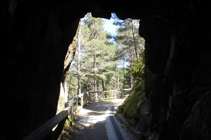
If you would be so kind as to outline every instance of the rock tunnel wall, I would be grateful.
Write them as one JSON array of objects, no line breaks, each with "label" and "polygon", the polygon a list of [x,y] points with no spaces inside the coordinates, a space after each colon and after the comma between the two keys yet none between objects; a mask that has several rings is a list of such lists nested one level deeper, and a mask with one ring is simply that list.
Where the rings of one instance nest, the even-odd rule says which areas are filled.
[{"label": "rock tunnel wall", "polygon": [[[145,19],[140,21],[140,35],[145,38],[146,59],[145,76],[146,96],[151,107],[151,115],[144,121],[150,120],[148,124],[144,124],[148,129],[140,130],[144,138],[164,139],[179,140],[177,139],[186,140],[192,139],[197,140],[207,140],[211,138],[210,131],[211,133],[210,124],[210,102],[210,67],[211,53],[209,37],[210,27],[210,22],[207,22],[210,16],[210,11],[206,10],[206,4],[199,3],[191,1],[193,2],[186,5],[184,3],[177,7],[168,10],[167,14],[162,16],[156,12],[154,16],[157,18]],[[172,9],[174,9],[174,14],[170,13]]]},{"label": "rock tunnel wall", "polygon": [[210,45],[211,31],[211,25],[209,20],[211,17],[211,11],[208,3],[197,0],[182,1],[184,0],[171,1],[143,0],[139,5],[136,1],[120,2],[89,0],[74,1],[22,0],[1,0],[1,18],[0,29],[2,49],[1,54],[4,57],[1,60],[1,100],[2,122],[0,136],[1,139],[20,139],[42,124],[50,118],[55,115],[56,111],[60,84],[64,67],[64,59],[69,46],[76,32],[79,20],[82,17],[88,12],[92,11],[93,16],[109,18],[111,12],[116,12],[119,18],[124,19],[129,17],[140,19],[140,35],[145,38],[146,59],[145,76],[147,101],[150,107],[150,113],[141,120],[148,123],[143,124],[143,129],[140,130],[143,139],[158,139],[162,140],[166,139],[177,140],[207,140],[211,139],[211,105],[210,101],[211,97],[210,91],[211,81],[211,49]]},{"label": "rock tunnel wall", "polygon": [[[65,56],[69,46],[76,32],[79,19],[82,16],[80,14],[74,16],[74,12],[69,7],[65,7],[66,3],[61,4],[59,3],[50,3],[46,1],[32,1],[24,0],[22,1],[11,1],[11,3],[6,2],[2,5],[1,22],[2,47],[1,56],[5,56],[1,60],[1,90],[2,94],[1,101],[1,106],[3,114],[2,116],[4,125],[1,125],[1,135],[2,139],[20,139],[33,130],[55,115],[56,111],[60,88],[60,84],[62,77]],[[14,12],[8,11],[7,7],[12,7]],[[16,6],[12,5],[14,2],[18,2]]]}]

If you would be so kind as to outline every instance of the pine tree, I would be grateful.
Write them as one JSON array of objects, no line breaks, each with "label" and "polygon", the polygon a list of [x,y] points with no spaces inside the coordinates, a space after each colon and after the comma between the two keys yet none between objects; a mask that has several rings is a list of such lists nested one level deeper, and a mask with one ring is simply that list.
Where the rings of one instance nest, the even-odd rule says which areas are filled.
[{"label": "pine tree", "polygon": [[[78,49],[76,55],[70,69],[68,76],[72,78],[67,78],[69,82],[71,88],[69,92],[72,94],[76,95],[75,93],[80,86],[77,81],[77,76],[81,83],[81,92],[94,91],[104,91],[116,89],[130,88],[129,82],[131,84],[130,69],[134,60],[138,60],[136,59],[139,58],[139,54],[141,51],[143,45],[143,41],[138,34],[138,21],[133,20],[129,20],[114,23],[120,26],[117,32],[117,36],[115,38],[115,45],[109,41],[111,35],[104,30],[103,25],[105,20],[98,18],[93,18],[90,12],[85,17],[81,22],[80,32],[80,36],[78,38],[78,45],[80,45],[80,54]],[[117,67],[117,63],[119,59],[123,60],[122,62],[130,63],[130,67],[124,68],[125,67],[119,68]],[[137,75],[137,72],[132,75]],[[80,57],[77,56],[80,55]]]},{"label": "pine tree", "polygon": [[[82,47],[81,51],[82,55],[81,54],[82,66],[81,71],[85,76],[86,82],[90,83],[86,85],[88,87],[94,91],[105,90],[107,90],[106,81],[112,78],[112,76],[114,73],[112,69],[115,66],[116,62],[113,58],[114,58],[116,50],[116,46],[108,41],[108,38],[105,36],[108,36],[108,33],[106,33],[103,27],[103,19],[97,18],[93,18],[90,13],[85,17],[84,24],[82,27],[82,43]],[[100,82],[101,84],[101,90],[100,87]]]},{"label": "pine tree", "polygon": [[117,36],[114,37],[116,43],[118,44],[119,48],[119,52],[120,56],[125,58],[126,61],[128,61],[132,59],[138,60],[139,56],[139,53],[143,51],[144,49],[144,40],[143,38],[139,36],[138,32],[139,22],[138,20],[131,19],[127,19],[123,21],[119,20],[116,20],[114,23],[114,25],[118,25],[119,27],[117,31]]},{"label": "pine tree", "polygon": [[[131,76],[130,77],[130,87],[132,88],[133,79],[132,76],[137,75],[137,71],[135,75],[134,71],[134,65],[132,68],[133,63],[137,65],[136,61],[137,63],[141,62],[139,58],[139,55],[143,56],[142,54],[144,51],[144,39],[140,37],[138,33],[139,21],[137,20],[131,19],[127,19],[123,21],[116,18],[114,24],[119,26],[118,30],[117,31],[117,36],[114,37],[115,42],[118,44],[118,52],[117,59],[121,59],[129,64]],[[125,82],[123,83],[126,83],[128,73],[127,75],[125,72]],[[143,71],[142,69],[141,71]],[[136,78],[135,76],[134,78]]]}]

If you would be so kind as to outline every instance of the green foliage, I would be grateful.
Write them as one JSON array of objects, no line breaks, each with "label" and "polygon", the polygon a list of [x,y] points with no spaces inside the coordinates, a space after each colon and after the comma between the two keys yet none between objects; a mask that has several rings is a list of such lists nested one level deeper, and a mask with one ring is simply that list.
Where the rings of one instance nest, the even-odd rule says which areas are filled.
[{"label": "green foliage", "polygon": [[[76,51],[76,56],[73,61],[66,79],[68,81],[69,89],[69,99],[73,97],[77,94],[78,83],[77,76],[80,75],[81,81],[81,92],[93,91],[97,85],[97,90],[101,91],[104,90],[117,89],[118,87],[121,89],[130,88],[131,75],[136,79],[140,80],[143,76],[144,56],[140,55],[138,60],[136,53],[140,54],[144,54],[143,51],[144,39],[139,36],[138,31],[138,20],[128,19],[124,21],[116,21],[114,24],[118,25],[117,36],[112,35],[106,32],[103,27],[104,20],[100,18],[96,18],[92,17],[91,13],[88,13],[83,20],[81,26],[81,30],[80,35],[78,41],[80,41],[80,62],[78,62],[77,57],[78,53]],[[118,69],[119,62],[124,63],[124,67],[119,67]],[[115,41],[115,44],[109,41],[112,37]],[[80,72],[76,71],[78,66],[80,66]],[[122,96],[127,92],[121,92]],[[125,68],[125,64],[130,65]],[[110,94],[107,95],[110,96]]]},{"label": "green foliage", "polygon": [[[97,87],[100,88],[100,82],[101,82],[105,83],[113,78],[115,71],[114,73],[113,69],[115,66],[116,62],[114,59],[115,54],[116,50],[116,46],[114,44],[110,43],[109,42],[107,36],[109,36],[109,34],[104,30],[103,26],[104,22],[103,19],[98,18],[94,18],[90,15],[92,14],[87,14],[84,21],[84,25],[82,25],[82,33],[81,37],[83,41],[82,40],[81,53],[81,59],[82,63],[81,66],[81,71],[84,75],[82,79],[85,79],[83,80],[89,83],[89,84],[84,83],[88,89],[86,90],[93,90],[94,84],[93,86],[95,79],[97,82]],[[102,84],[101,90],[105,89],[105,85]]]},{"label": "green foliage", "polygon": [[142,80],[144,76],[144,66],[145,68],[144,62],[145,64],[144,60],[145,56],[144,58],[144,53],[142,53],[139,58],[138,60],[134,60],[133,58],[132,62],[131,71],[131,75],[137,80]]},{"label": "green foliage", "polygon": [[[90,13],[85,16],[85,17],[81,26],[81,33],[78,40],[80,40],[81,47],[80,54],[80,63],[78,63],[77,57],[78,53],[76,53],[76,57],[74,59],[69,71],[67,80],[69,85],[70,85],[70,89],[69,94],[71,94],[72,95],[68,97],[73,97],[74,93],[77,93],[78,84],[77,79],[77,77],[79,74],[77,70],[78,65],[80,65],[81,88],[82,93],[83,92],[90,91],[94,91],[95,79],[97,86],[97,90],[101,91],[104,90],[108,90],[117,88],[118,73],[116,65],[117,61],[117,60],[114,59],[116,55],[117,48],[113,43],[109,42],[110,37],[109,39],[110,34],[105,31],[103,27],[104,21],[103,19],[97,18],[92,17]],[[120,79],[123,77],[122,70],[119,75]]]},{"label": "green foliage", "polygon": [[65,80],[67,81],[67,85],[69,86],[68,91],[68,100],[70,100],[77,95],[77,90],[78,86],[77,81],[77,74],[76,76],[75,71],[76,71],[73,66],[71,66],[69,70]]},{"label": "green foliage", "polygon": [[107,99],[108,98],[112,97],[112,93],[111,92],[107,92],[106,95]]},{"label": "green foliage", "polygon": [[[132,75],[135,79],[135,81],[132,89],[128,97],[125,101],[123,105],[119,106],[118,112],[123,114],[125,118],[129,119],[130,120],[140,119],[140,113],[144,106],[146,101],[145,93],[144,88],[144,79],[143,81],[144,75],[144,53],[142,53],[139,58],[139,60],[133,60],[132,63],[131,69],[130,71]],[[140,106],[139,103],[142,102],[142,103]]]},{"label": "green foliage", "polygon": [[[140,85],[143,83],[139,82],[139,84],[135,86],[131,92],[131,94],[130,94],[122,105],[118,107],[118,111],[116,112],[121,113],[122,113],[124,117],[130,120],[135,119],[140,116],[140,112],[143,107],[145,104],[146,100],[144,90],[144,86]],[[137,104],[140,102],[142,102],[142,104],[140,105]]]},{"label": "green foliage", "polygon": [[133,59],[138,60],[138,54],[142,52],[144,48],[144,46],[143,48],[145,42],[143,38],[139,36],[138,30],[139,22],[138,20],[131,19],[127,19],[123,21],[117,20],[114,23],[114,25],[118,25],[119,27],[117,31],[117,36],[115,36],[113,37],[115,41],[118,45],[118,53],[117,57],[126,60],[124,61],[129,61],[129,62]]}]

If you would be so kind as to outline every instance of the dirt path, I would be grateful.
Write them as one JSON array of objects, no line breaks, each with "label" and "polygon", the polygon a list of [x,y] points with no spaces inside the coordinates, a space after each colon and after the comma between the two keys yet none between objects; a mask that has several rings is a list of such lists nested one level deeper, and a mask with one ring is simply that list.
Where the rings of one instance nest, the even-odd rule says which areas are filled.
[{"label": "dirt path", "polygon": [[112,140],[125,139],[125,140],[129,139],[133,139],[131,135],[130,134],[126,132],[126,128],[119,123],[116,119],[114,115],[115,114],[115,110],[119,105],[123,103],[124,99],[116,99],[116,100],[100,103],[93,103],[86,106],[82,109],[81,109],[77,119],[75,120],[76,124],[73,129],[69,127],[65,128],[68,133],[66,137],[66,140],[72,139],[77,140]]}]

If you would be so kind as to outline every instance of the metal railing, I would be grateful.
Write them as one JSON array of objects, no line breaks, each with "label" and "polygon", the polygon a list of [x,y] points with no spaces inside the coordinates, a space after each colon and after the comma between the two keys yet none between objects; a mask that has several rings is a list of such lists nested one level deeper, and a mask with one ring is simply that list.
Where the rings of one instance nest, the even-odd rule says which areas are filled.
[{"label": "metal railing", "polygon": [[[85,92],[87,93],[83,93],[76,96],[69,101],[68,105],[65,109],[55,116],[53,117],[42,125],[26,136],[23,140],[40,140],[45,138],[52,130],[55,126],[60,124],[64,119],[65,121],[67,117],[70,113],[72,119],[74,115],[74,107],[76,107],[76,112],[79,108],[78,107],[78,98],[80,98],[80,108],[87,104],[91,102],[91,98],[90,93],[97,93],[95,92]],[[101,93],[108,92],[119,91],[130,90],[132,89],[124,89],[122,90],[115,90],[105,91],[101,91]],[[84,103],[84,97],[85,99],[85,104]]]}]

